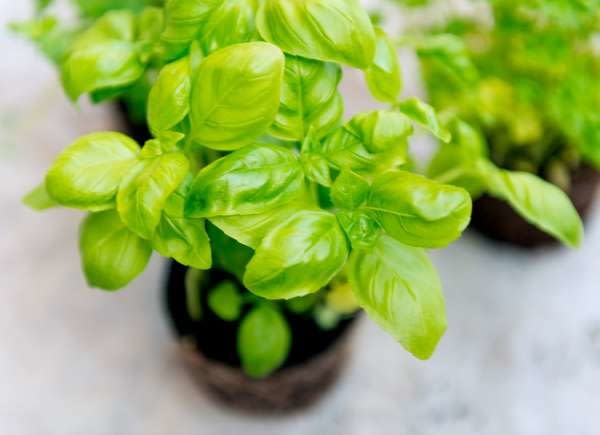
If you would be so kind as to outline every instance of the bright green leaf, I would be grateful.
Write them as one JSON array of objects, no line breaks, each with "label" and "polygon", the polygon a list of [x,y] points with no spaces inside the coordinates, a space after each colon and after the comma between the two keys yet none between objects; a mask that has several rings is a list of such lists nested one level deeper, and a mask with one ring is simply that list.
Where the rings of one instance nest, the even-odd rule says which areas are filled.
[{"label": "bright green leaf", "polygon": [[38,186],[23,197],[22,201],[25,205],[34,210],[38,211],[42,211],[58,206],[58,204],[53,198],[49,196],[46,186],[45,182],[41,182]]},{"label": "bright green leaf", "polygon": [[220,150],[235,150],[251,143],[264,133],[273,122],[277,113],[279,105],[284,67],[284,55],[278,47],[264,42],[253,42],[233,45],[217,51],[206,58],[200,65],[193,81],[191,100],[191,113],[192,137],[197,142],[207,147]]},{"label": "bright green leaf", "polygon": [[182,153],[169,153],[152,159],[143,160],[137,164],[123,181],[117,196],[117,207],[119,214],[128,227],[142,238],[151,240],[161,220],[162,212],[171,194],[177,189],[188,173],[189,161]]},{"label": "bright green leaf", "polygon": [[155,133],[171,129],[186,117],[190,109],[191,79],[191,74],[188,58],[183,58],[179,60],[163,67],[154,84],[148,98],[147,116],[150,129]]},{"label": "bright green leaf", "polygon": [[150,244],[133,233],[124,225],[115,210],[91,214],[84,220],[81,230],[80,247],[83,268],[88,282],[90,286],[108,290],[117,290],[127,285],[145,269],[152,252]]},{"label": "bright green leaf", "polygon": [[51,167],[46,178],[46,185],[49,195],[60,204],[64,206],[90,210],[106,209],[114,206],[114,199],[123,178],[136,164],[140,149],[138,144],[126,136],[119,133],[106,132],[87,135],[80,138],[62,152]]},{"label": "bright green leaf", "polygon": [[354,251],[351,257],[349,269],[350,282],[359,304],[375,322],[402,344],[410,352],[420,359],[429,359],[447,328],[444,302],[438,275],[426,254],[423,250],[406,246],[389,237],[382,236],[372,249]]},{"label": "bright green leaf", "polygon": [[312,128],[315,138],[321,138],[339,125],[343,116],[343,100],[337,89],[342,76],[341,68],[337,65],[288,55],[286,60],[280,109],[270,131],[273,136],[286,140],[302,142]]},{"label": "bright green leaf", "polygon": [[223,320],[228,321],[235,321],[240,317],[243,301],[242,297],[235,283],[231,281],[223,281],[214,288],[209,290],[208,299],[208,305],[217,316]]},{"label": "bright green leaf", "polygon": [[255,255],[247,266],[244,283],[249,290],[264,298],[271,299],[289,299],[313,293],[324,287],[340,270],[344,265],[348,254],[347,242],[334,215],[323,211],[304,211],[295,214],[268,233],[256,250]]},{"label": "bright green leaf", "polygon": [[264,0],[257,18],[258,30],[264,39],[281,47],[285,52],[311,59],[339,62],[360,68],[366,68],[371,64],[375,53],[375,33],[368,15],[358,0],[307,0],[301,1],[279,0]]},{"label": "bright green leaf", "polygon": [[448,142],[451,138],[450,133],[442,127],[434,110],[432,107],[416,98],[411,98],[397,104],[395,107],[415,122],[429,131],[444,142]]},{"label": "bright green leaf", "polygon": [[531,174],[518,172],[512,172],[498,169],[488,162],[482,160],[479,164],[480,174],[485,181],[490,194],[506,201],[521,215],[528,221],[556,238],[568,246],[576,247],[582,243],[584,228],[577,211],[566,194],[557,187]]},{"label": "bright green leaf", "polygon": [[235,152],[214,162],[200,171],[193,184],[187,198],[185,208],[186,216],[194,218],[259,214],[281,206],[302,194],[304,190],[304,179],[301,165],[293,151],[277,145],[253,145]]},{"label": "bright green leaf", "polygon": [[238,332],[238,352],[240,356],[243,370],[249,376],[255,378],[264,378],[273,372],[285,362],[291,346],[291,332],[286,320],[280,312],[272,306],[267,304],[261,304],[249,312],[247,316],[243,319]]},{"label": "bright green leaf", "polygon": [[402,89],[402,78],[398,55],[395,47],[388,35],[380,27],[375,27],[376,41],[376,48],[374,61],[365,71],[365,77],[370,91],[374,97],[380,101],[390,103],[395,103]]},{"label": "bright green leaf", "polygon": [[444,247],[458,238],[470,222],[472,203],[468,192],[461,188],[437,183],[419,175],[404,171],[390,171],[376,177],[372,185],[368,200],[364,208],[375,214],[376,219],[387,233],[401,242],[413,246],[431,248]]}]

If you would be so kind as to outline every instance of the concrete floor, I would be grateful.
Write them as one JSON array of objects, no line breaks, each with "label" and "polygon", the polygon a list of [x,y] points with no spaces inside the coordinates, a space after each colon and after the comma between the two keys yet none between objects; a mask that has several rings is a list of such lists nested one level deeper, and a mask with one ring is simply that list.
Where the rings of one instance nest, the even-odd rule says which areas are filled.
[{"label": "concrete floor", "polygon": [[[0,288],[5,299],[0,305],[0,433],[8,435],[57,435],[272,434],[517,435],[594,435],[600,432],[600,222],[599,207],[590,220],[585,246],[578,251],[556,250],[532,254],[501,247],[469,234],[449,249],[433,253],[444,283],[450,328],[432,361],[417,362],[368,320],[360,324],[350,365],[339,385],[317,407],[298,415],[281,418],[251,418],[220,407],[198,391],[181,366],[162,313],[160,296],[164,262],[156,256],[144,275],[121,294],[106,294],[87,289],[80,271],[77,244],[78,213],[57,210],[38,215],[20,205],[20,196],[38,182],[56,153],[80,134],[119,127],[110,109],[83,104],[78,111],[65,100],[52,69],[29,45],[6,33],[3,21],[0,32],[0,215]],[[2,2],[0,6],[2,21],[27,17],[27,2]],[[364,103],[349,90],[350,106],[356,111]]]}]

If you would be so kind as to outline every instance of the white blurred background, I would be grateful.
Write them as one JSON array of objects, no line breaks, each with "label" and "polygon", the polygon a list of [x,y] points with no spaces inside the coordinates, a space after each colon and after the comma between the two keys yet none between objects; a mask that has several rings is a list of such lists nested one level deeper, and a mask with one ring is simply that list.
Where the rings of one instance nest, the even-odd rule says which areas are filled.
[{"label": "white blurred background", "polygon": [[[166,435],[220,434],[467,435],[596,435],[600,430],[600,207],[590,219],[585,246],[577,251],[561,249],[531,253],[503,247],[469,234],[449,249],[433,254],[444,283],[450,328],[431,362],[419,362],[407,354],[393,340],[365,319],[358,328],[352,358],[338,386],[316,407],[300,414],[279,418],[248,417],[220,407],[201,393],[182,369],[162,311],[161,296],[164,262],[156,256],[145,274],[129,288],[115,295],[87,289],[79,268],[77,231],[80,214],[68,211],[31,212],[19,203],[22,195],[38,183],[56,153],[81,134],[120,127],[111,106],[93,107],[83,102],[77,110],[64,97],[52,67],[27,43],[6,31],[6,22],[30,17],[29,1],[0,1],[0,297],[0,435]],[[351,113],[368,107],[358,76],[349,73],[344,87]],[[408,95],[420,94],[417,68],[411,55],[403,55]],[[420,139],[414,146],[424,150],[431,145]],[[392,18],[392,26],[400,26],[397,16]]]}]

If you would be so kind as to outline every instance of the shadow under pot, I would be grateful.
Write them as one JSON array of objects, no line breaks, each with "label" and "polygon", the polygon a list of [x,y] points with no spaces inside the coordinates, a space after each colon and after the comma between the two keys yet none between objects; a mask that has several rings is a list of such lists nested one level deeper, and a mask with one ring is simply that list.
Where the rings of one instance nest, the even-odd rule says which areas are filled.
[{"label": "shadow under pot", "polygon": [[[555,239],[532,225],[515,212],[513,208],[504,201],[485,195],[474,201],[471,228],[491,239],[511,244],[519,247],[531,249],[553,246],[558,246],[559,242]],[[567,193],[581,217],[585,221],[593,205],[600,180],[600,172],[585,165],[572,172],[571,187]]]},{"label": "shadow under pot", "polygon": [[[357,315],[342,320],[332,329],[322,330],[312,318],[283,310],[291,332],[291,346],[289,354],[283,365],[275,372],[263,379],[254,379],[245,374],[242,369],[237,351],[237,333],[240,325],[239,321],[227,322],[218,317],[209,309],[206,291],[200,291],[201,315],[198,320],[191,319],[186,298],[186,276],[187,268],[177,263],[171,262],[166,291],[166,305],[171,324],[179,341],[179,348],[187,369],[205,391],[224,404],[244,411],[264,414],[290,412],[303,409],[313,404],[322,397],[338,378],[348,358],[352,333]],[[232,274],[219,270],[202,271],[201,288],[208,289],[226,280],[237,280]]]}]

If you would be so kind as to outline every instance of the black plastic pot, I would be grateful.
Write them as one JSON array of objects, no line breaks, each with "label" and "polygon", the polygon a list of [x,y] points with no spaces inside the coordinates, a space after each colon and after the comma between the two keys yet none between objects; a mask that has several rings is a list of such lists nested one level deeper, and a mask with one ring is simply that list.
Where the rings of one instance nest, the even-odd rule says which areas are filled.
[{"label": "black plastic pot", "polygon": [[[474,202],[471,227],[480,233],[494,240],[511,244],[519,247],[531,249],[549,246],[558,246],[558,241],[530,224],[519,215],[505,202],[489,196],[484,196]],[[600,172],[586,166],[582,166],[572,174],[571,190],[567,193],[581,217],[585,220],[594,202],[598,186],[600,182]]]},{"label": "black plastic pot", "polygon": [[[278,413],[299,410],[316,402],[337,380],[348,358],[350,341],[355,318],[343,320],[335,329],[325,331],[319,328],[312,318],[285,312],[292,334],[292,346],[289,357],[281,368],[266,378],[258,380],[250,378],[242,371],[236,349],[238,322],[225,322],[209,311],[206,299],[206,292],[202,292],[202,316],[200,320],[194,320],[189,316],[186,304],[185,277],[186,268],[172,261],[166,288],[166,303],[169,319],[180,345],[181,353],[191,374],[206,391],[225,404],[243,410],[262,413]],[[224,279],[236,280],[233,276],[219,270],[210,270],[207,286],[211,287]]]}]

